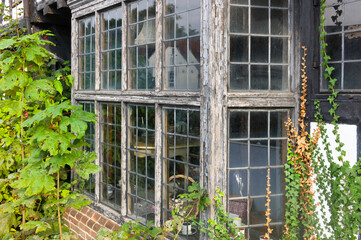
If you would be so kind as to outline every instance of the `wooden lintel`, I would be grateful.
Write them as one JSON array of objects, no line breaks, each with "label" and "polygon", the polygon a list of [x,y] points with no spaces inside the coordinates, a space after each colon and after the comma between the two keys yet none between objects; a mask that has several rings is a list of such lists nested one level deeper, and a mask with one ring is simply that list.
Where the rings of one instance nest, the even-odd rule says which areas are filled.
[{"label": "wooden lintel", "polygon": [[43,9],[43,15],[45,16],[50,14],[51,15],[56,14],[56,10],[48,5],[45,5]]}]

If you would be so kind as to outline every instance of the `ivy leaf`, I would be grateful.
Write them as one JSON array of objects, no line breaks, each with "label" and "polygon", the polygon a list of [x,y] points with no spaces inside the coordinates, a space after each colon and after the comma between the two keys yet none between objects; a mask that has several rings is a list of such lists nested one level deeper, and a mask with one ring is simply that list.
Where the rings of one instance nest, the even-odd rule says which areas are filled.
[{"label": "ivy leaf", "polygon": [[82,157],[83,151],[78,150],[74,150],[69,154],[62,154],[64,155],[59,154],[49,159],[48,163],[50,163],[51,164],[49,172],[49,174],[52,174],[57,172],[60,171],[60,168],[64,168],[66,165],[70,166],[71,169],[74,168],[78,159]]}]

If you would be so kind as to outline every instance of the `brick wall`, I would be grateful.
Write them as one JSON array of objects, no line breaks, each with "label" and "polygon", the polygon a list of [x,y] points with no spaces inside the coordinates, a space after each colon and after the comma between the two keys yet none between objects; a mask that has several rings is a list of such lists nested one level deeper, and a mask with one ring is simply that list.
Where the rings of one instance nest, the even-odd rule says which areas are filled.
[{"label": "brick wall", "polygon": [[111,230],[115,230],[118,229],[119,225],[93,209],[89,207],[85,207],[79,211],[71,208],[66,211],[64,216],[64,220],[66,224],[74,234],[76,234],[79,239],[84,240],[92,240],[96,239],[96,235],[97,231],[103,227],[105,227]]}]

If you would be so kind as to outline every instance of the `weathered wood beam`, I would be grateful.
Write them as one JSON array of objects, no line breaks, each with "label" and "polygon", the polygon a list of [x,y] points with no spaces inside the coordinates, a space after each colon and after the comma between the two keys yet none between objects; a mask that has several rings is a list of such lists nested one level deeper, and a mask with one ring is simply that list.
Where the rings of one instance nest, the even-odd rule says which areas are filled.
[{"label": "weathered wood beam", "polygon": [[65,0],[57,0],[57,9],[66,8],[68,8],[68,6]]}]

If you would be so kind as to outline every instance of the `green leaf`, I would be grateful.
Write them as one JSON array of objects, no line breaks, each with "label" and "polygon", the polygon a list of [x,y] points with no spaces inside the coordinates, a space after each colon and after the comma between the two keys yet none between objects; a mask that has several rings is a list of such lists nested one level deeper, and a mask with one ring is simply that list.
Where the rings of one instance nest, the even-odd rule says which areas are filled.
[{"label": "green leaf", "polygon": [[14,39],[2,39],[0,42],[0,50],[3,50],[8,48],[14,44],[15,42],[16,44],[16,40]]},{"label": "green leaf", "polygon": [[7,233],[9,233],[12,227],[16,227],[18,224],[16,217],[14,213],[3,213],[5,214],[0,214],[0,238],[4,237]]},{"label": "green leaf", "polygon": [[54,80],[54,86],[57,91],[62,95],[63,89],[63,87],[61,81],[56,80],[55,82]]},{"label": "green leaf", "polygon": [[25,97],[28,98],[36,100],[39,100],[41,95],[39,94],[42,92],[52,92],[55,90],[52,84],[52,81],[45,79],[40,79],[42,80],[37,80],[30,83],[25,92]]},{"label": "green leaf", "polygon": [[20,228],[23,230],[27,231],[31,230],[35,228],[35,232],[37,233],[45,231],[51,229],[51,225],[49,223],[40,221],[30,221],[26,223],[21,225]]}]

